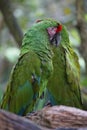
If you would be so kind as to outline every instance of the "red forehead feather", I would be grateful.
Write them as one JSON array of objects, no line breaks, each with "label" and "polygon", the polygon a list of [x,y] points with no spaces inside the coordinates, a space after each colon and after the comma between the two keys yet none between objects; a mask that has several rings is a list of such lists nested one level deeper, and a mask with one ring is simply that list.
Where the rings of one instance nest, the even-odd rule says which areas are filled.
[{"label": "red forehead feather", "polygon": [[62,25],[58,25],[57,30],[56,28],[56,33],[60,32],[62,29]]}]

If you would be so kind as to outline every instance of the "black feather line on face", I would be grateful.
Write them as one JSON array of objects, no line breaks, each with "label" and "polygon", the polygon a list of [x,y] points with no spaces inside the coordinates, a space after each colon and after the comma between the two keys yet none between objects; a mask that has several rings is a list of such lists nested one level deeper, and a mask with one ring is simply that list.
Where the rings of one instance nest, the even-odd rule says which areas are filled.
[{"label": "black feather line on face", "polygon": [[57,38],[56,40],[57,34],[55,34],[53,38],[52,38],[50,42],[51,42],[52,45],[56,45],[57,47]]},{"label": "black feather line on face", "polygon": [[61,33],[59,32],[60,33],[56,33],[50,41],[53,46],[54,44],[57,48],[59,44],[60,44],[61,38]]}]

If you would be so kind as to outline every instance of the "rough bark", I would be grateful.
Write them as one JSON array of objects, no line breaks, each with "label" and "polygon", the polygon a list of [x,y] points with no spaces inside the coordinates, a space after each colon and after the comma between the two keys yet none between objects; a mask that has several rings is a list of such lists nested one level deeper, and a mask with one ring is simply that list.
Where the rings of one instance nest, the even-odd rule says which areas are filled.
[{"label": "rough bark", "polygon": [[6,112],[2,110],[0,110],[0,130],[41,130],[39,127],[30,121],[22,117],[20,117],[14,114],[12,114],[8,112]]},{"label": "rough bark", "polygon": [[85,61],[86,67],[86,75],[87,73],[87,23],[85,21],[84,17],[85,13],[84,6],[84,0],[76,0],[76,12],[77,24],[77,28],[81,39],[81,43],[80,48],[79,47],[80,52],[82,55]]},{"label": "rough bark", "polygon": [[26,115],[28,116],[22,117],[18,116],[14,114],[1,110],[0,111],[0,130],[86,130],[87,128],[87,113],[86,111],[82,111],[82,110],[71,107],[61,106],[55,106],[51,107],[46,107],[41,110],[31,114]]},{"label": "rough bark", "polygon": [[70,128],[68,127],[76,128],[83,127],[87,127],[87,112],[79,109],[74,108],[74,107],[58,106],[54,106],[52,107],[46,107],[39,111],[31,114],[27,116],[25,116],[29,119],[42,126],[52,128],[62,127],[66,127]]},{"label": "rough bark", "polygon": [[12,6],[10,2],[10,0],[0,0],[0,9],[3,15],[5,22],[7,25],[9,29],[15,40],[18,44],[20,46],[21,46],[23,35],[22,31],[19,25],[18,24],[18,23],[14,15],[13,14]]}]

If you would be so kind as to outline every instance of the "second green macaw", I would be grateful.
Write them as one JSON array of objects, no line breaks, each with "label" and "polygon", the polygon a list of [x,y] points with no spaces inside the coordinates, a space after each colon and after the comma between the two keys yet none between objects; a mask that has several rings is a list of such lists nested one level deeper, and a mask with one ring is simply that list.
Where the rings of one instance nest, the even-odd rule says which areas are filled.
[{"label": "second green macaw", "polygon": [[60,45],[59,43],[58,47],[53,47],[54,56],[53,59],[53,68],[54,70],[52,75],[48,82],[47,86],[48,92],[49,97],[50,95],[50,99],[53,105],[65,105],[80,108],[82,109],[83,108],[82,103],[80,88],[80,66],[78,60],[78,58],[72,47],[71,47],[68,34],[64,26],[62,26],[62,30],[56,35],[60,35]]},{"label": "second green macaw", "polygon": [[40,97],[44,97],[43,91],[47,88],[46,96],[47,96],[52,104],[53,105],[67,105],[82,108],[82,103],[81,99],[80,86],[79,81],[80,83],[79,75],[80,77],[80,70],[78,60],[78,58],[76,54],[73,50],[70,44],[68,34],[64,26],[62,25],[58,22],[52,19],[41,19],[43,20],[38,20],[25,34],[23,40],[19,59],[13,69],[7,86],[7,90],[6,90],[2,99],[1,106],[1,108],[15,113],[19,115],[26,115],[26,113],[31,112],[33,111],[36,105],[36,103]]},{"label": "second green macaw", "polygon": [[[52,50],[54,54],[52,61],[53,61],[53,73],[51,77],[48,82],[47,87],[47,88],[44,93],[45,93],[45,96],[42,102],[40,99],[37,103],[36,108],[38,108],[38,104],[40,107],[40,103],[43,107],[43,104],[47,104],[47,99],[51,104],[52,105],[63,105],[75,107],[82,109],[83,109],[82,101],[81,97],[80,86],[80,67],[77,54],[76,54],[71,45],[70,42],[68,33],[66,29],[62,24],[58,23],[59,25],[59,27],[55,34],[55,36],[51,39],[52,43]],[[51,27],[49,30],[49,34],[51,35]],[[52,19],[48,19],[49,22]],[[53,31],[53,28],[52,29]],[[54,30],[55,32],[55,29]]]}]

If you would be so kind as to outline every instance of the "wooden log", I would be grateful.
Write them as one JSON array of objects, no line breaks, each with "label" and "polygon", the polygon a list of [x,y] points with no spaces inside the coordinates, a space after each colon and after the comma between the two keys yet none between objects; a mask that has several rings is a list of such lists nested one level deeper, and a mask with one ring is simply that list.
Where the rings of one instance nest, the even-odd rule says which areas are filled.
[{"label": "wooden log", "polygon": [[27,119],[26,119],[23,117],[18,116],[14,114],[1,110],[0,111],[0,130],[43,130],[36,125],[34,124],[36,123],[33,123]]},{"label": "wooden log", "polygon": [[61,106],[54,106],[52,107],[46,107],[39,111],[28,115],[25,117],[27,118],[42,126],[50,128],[58,128],[56,127],[71,128],[69,127],[74,128],[87,127],[87,112],[73,107]]},{"label": "wooden log", "polygon": [[82,110],[71,107],[61,106],[55,106],[51,107],[46,107],[41,110],[38,111],[34,113],[29,114],[24,117],[21,117],[12,113],[2,110],[0,110],[0,130],[86,130],[87,128],[87,112]]}]

